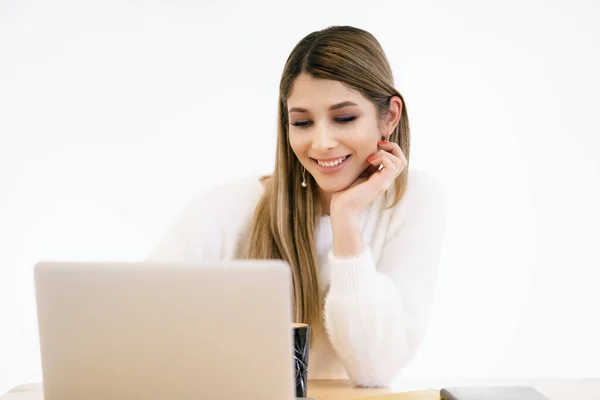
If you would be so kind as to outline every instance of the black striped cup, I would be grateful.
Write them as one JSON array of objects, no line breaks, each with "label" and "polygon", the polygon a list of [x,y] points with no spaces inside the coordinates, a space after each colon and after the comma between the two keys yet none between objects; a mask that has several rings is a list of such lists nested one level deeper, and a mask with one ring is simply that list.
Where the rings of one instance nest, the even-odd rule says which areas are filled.
[{"label": "black striped cup", "polygon": [[299,323],[294,323],[293,326],[294,363],[296,397],[306,397],[307,395],[308,358],[309,354],[311,328],[310,325]]}]

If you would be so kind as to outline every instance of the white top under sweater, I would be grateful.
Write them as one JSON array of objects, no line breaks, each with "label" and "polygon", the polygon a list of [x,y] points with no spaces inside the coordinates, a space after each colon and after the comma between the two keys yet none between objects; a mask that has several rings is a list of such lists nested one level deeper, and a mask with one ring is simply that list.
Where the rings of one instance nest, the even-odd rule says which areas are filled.
[{"label": "white top under sweater", "polygon": [[[397,205],[390,209],[384,209],[385,198],[380,196],[360,214],[360,226],[366,252],[352,259],[337,259],[332,254],[333,235],[329,216],[323,215],[317,228],[316,243],[320,274],[320,292],[324,297],[323,326],[314,326],[312,338],[314,346],[309,353],[309,378],[326,379],[350,379],[359,386],[388,386],[414,355],[424,336],[435,284],[445,228],[445,196],[441,183],[424,173],[410,170],[406,193]],[[265,187],[256,176],[220,186],[193,200],[158,244],[149,257],[148,261],[193,261],[198,262],[236,259],[248,236],[252,215]]]}]

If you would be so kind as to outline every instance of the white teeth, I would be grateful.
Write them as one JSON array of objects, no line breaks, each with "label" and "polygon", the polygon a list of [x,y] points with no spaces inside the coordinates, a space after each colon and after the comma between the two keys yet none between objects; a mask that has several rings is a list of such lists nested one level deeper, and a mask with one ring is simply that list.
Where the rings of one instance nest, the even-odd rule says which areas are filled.
[{"label": "white teeth", "polygon": [[330,161],[323,161],[317,160],[318,164],[322,166],[328,167],[332,167],[337,165],[344,161],[347,157],[347,155],[336,160]]}]

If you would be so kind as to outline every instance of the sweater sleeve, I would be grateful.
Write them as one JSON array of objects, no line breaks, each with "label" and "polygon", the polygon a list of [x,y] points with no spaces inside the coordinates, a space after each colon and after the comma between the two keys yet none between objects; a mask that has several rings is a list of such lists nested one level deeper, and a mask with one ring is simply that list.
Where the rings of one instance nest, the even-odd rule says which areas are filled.
[{"label": "sweater sleeve", "polygon": [[425,333],[436,280],[446,223],[445,196],[441,186],[430,178],[410,181],[405,194],[392,217],[380,258],[375,260],[369,247],[358,257],[347,259],[336,258],[330,251],[330,288],[325,300],[324,313],[325,326],[332,345],[346,369],[351,380],[359,386],[388,386],[411,359],[420,345]]},{"label": "sweater sleeve", "polygon": [[257,176],[251,176],[250,178],[238,180],[220,185],[194,198],[180,213],[146,258],[146,262],[213,262],[232,258],[243,231],[250,220],[254,209],[263,192],[263,187]]},{"label": "sweater sleeve", "polygon": [[200,196],[189,203],[180,213],[148,255],[145,262],[195,262],[214,261],[219,259],[222,237],[222,227],[212,218],[211,211],[215,211],[212,206],[214,200],[207,196]]}]

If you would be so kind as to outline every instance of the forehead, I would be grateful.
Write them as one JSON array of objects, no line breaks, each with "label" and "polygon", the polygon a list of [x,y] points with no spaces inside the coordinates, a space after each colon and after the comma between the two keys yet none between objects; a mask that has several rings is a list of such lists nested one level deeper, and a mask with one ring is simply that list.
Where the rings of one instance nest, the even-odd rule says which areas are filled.
[{"label": "forehead", "polygon": [[359,92],[349,87],[338,81],[318,78],[303,73],[296,78],[292,86],[291,94],[288,99],[288,108],[295,107],[299,107],[316,109],[321,108],[327,108],[331,105],[345,101],[352,101],[362,106],[366,100]]}]

